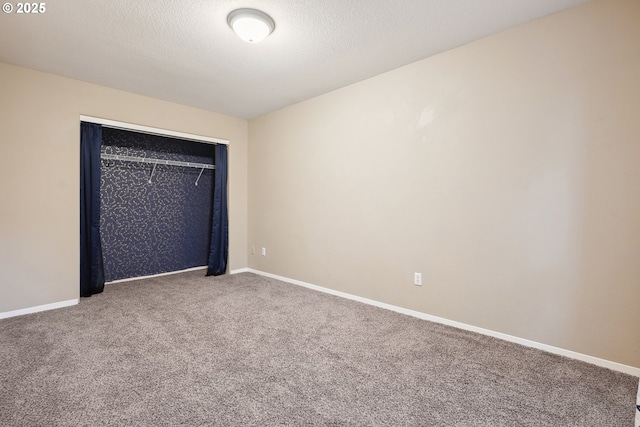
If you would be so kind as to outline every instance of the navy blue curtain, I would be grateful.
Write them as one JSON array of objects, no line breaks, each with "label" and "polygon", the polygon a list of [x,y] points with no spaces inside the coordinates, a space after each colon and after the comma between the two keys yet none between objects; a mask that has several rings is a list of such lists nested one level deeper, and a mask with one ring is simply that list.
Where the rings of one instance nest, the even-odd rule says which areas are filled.
[{"label": "navy blue curtain", "polygon": [[102,136],[102,125],[81,122],[80,161],[80,296],[87,297],[103,291],[105,282],[100,233],[100,156]]},{"label": "navy blue curtain", "polygon": [[213,275],[215,276],[224,274],[226,270],[228,255],[228,220],[227,197],[227,146],[223,144],[217,144],[215,148],[215,161],[212,216],[211,240],[207,272],[207,276]]}]

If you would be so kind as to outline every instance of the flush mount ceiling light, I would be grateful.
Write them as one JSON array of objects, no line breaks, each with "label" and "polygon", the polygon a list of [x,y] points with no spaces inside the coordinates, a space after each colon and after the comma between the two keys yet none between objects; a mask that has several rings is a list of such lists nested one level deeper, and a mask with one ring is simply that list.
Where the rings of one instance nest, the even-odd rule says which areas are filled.
[{"label": "flush mount ceiling light", "polygon": [[275,28],[275,24],[272,18],[264,12],[254,9],[243,8],[237,9],[229,13],[227,21],[230,26],[242,41],[252,43],[257,43],[265,39]]}]

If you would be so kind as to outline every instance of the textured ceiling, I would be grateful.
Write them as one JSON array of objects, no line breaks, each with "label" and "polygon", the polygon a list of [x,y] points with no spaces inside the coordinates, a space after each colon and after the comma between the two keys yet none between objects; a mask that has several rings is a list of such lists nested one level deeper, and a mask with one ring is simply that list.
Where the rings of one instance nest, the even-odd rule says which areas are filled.
[{"label": "textured ceiling", "polygon": [[[579,0],[182,0],[51,0],[46,2],[46,13],[36,15],[0,14],[0,61],[74,78],[132,92],[243,118],[252,118],[510,28],[587,1]],[[241,7],[259,8],[272,16],[276,23],[275,32],[261,44],[248,44],[237,38],[226,24],[228,12]]]}]

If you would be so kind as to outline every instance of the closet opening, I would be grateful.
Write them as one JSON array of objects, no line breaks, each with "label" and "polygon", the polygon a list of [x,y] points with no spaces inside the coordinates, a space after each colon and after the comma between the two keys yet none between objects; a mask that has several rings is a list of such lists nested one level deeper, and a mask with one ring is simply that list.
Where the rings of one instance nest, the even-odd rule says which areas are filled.
[{"label": "closet opening", "polygon": [[228,247],[228,228],[226,194],[227,141],[81,116],[81,297],[103,291],[105,283],[199,268],[207,269],[207,275],[223,274],[226,270]]}]

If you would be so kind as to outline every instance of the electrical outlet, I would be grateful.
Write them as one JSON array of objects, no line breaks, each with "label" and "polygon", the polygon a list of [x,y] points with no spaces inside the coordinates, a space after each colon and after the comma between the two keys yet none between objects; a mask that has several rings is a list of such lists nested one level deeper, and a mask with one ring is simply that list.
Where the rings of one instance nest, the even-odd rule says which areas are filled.
[{"label": "electrical outlet", "polygon": [[255,255],[256,251],[256,250],[255,246],[251,246],[251,254],[254,255]]},{"label": "electrical outlet", "polygon": [[264,246],[261,250],[261,254],[262,256],[266,256],[266,249]]},{"label": "electrical outlet", "polygon": [[418,286],[422,286],[422,274],[418,272],[415,272],[414,275],[414,285]]}]

